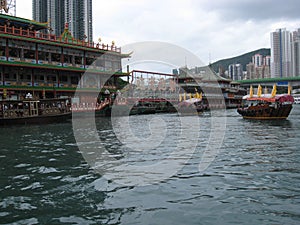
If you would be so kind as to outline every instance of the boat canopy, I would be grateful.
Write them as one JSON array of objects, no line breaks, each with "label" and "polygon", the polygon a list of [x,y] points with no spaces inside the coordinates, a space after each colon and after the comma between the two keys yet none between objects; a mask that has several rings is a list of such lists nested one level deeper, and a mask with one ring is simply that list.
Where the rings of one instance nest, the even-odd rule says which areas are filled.
[{"label": "boat canopy", "polygon": [[289,102],[293,103],[294,101],[294,100],[293,96],[287,94],[277,95],[274,97],[273,97],[269,94],[265,94],[258,97],[257,95],[253,95],[251,98],[249,95],[244,96],[243,99],[245,100],[252,101],[256,101],[273,102],[278,102],[282,103],[285,102]]},{"label": "boat canopy", "polygon": [[197,103],[202,101],[202,99],[196,98],[190,98],[192,99],[185,100],[179,103],[178,106],[189,106],[189,105]]}]

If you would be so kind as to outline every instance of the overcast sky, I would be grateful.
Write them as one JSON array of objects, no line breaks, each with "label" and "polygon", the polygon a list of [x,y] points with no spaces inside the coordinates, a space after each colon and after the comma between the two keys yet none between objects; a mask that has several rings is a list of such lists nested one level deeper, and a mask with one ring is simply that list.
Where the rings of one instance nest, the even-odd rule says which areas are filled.
[{"label": "overcast sky", "polygon": [[[192,52],[200,58],[204,63],[208,63],[209,59],[213,62],[225,58],[231,57],[261,48],[270,48],[270,32],[280,28],[286,28],[291,31],[300,28],[300,0],[93,0],[94,41],[100,37],[104,43],[110,43],[113,39],[117,46],[124,46],[135,42],[148,41],[159,41],[166,42],[177,45]],[[32,19],[32,0],[17,0],[17,16]]]}]

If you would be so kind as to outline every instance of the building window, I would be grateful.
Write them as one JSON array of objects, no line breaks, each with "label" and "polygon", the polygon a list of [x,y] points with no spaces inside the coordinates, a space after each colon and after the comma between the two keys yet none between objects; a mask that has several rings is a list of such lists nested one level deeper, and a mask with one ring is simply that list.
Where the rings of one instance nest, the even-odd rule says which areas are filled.
[{"label": "building window", "polygon": [[5,46],[0,46],[0,56],[5,56]]},{"label": "building window", "polygon": [[61,82],[67,83],[68,81],[68,77],[66,75],[62,75],[64,76],[61,76]]},{"label": "building window", "polygon": [[56,53],[52,53],[51,56],[51,61],[54,62],[61,62],[61,55]]},{"label": "building window", "polygon": [[20,58],[20,49],[14,48],[9,48],[9,56],[12,57]]},{"label": "building window", "polygon": [[75,56],[75,64],[82,65],[83,63],[83,57],[79,56]]},{"label": "building window", "polygon": [[77,76],[72,76],[71,79],[71,84],[73,84],[77,85],[79,82],[79,77]]},{"label": "building window", "polygon": [[31,59],[35,59],[35,51],[26,49],[24,49],[24,58]]}]

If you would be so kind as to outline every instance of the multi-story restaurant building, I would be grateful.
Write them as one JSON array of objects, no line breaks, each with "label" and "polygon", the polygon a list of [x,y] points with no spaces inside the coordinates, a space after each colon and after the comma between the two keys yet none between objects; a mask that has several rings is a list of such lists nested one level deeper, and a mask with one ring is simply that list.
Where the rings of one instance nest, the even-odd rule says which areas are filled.
[{"label": "multi-story restaurant building", "polygon": [[218,75],[208,66],[202,67],[197,67],[190,69],[184,67],[179,69],[179,73],[174,73],[178,75],[178,83],[181,88],[187,93],[194,93],[196,92],[203,93],[203,103],[209,105],[210,109],[218,108],[222,108],[223,105],[228,108],[235,108],[241,105],[243,96],[246,95],[247,91],[239,86],[240,84],[227,78],[222,77]]},{"label": "multi-story restaurant building", "polygon": [[276,78],[288,77],[292,75],[292,62],[291,41],[291,33],[285,29],[277,29],[276,31],[271,33],[271,77]]},{"label": "multi-story restaurant building", "polygon": [[83,1],[79,0],[67,0],[63,1],[57,0],[43,0],[45,1],[37,0],[32,0],[33,10],[33,19],[38,22],[44,23],[47,22],[51,31],[57,36],[61,35],[64,30],[65,23],[69,23],[69,30],[74,38],[80,40],[85,40],[91,43],[93,39],[92,12],[92,0],[87,0]]},{"label": "multi-story restaurant building", "polygon": [[[103,88],[113,91],[118,89],[118,77],[129,75],[122,72],[121,59],[130,56],[127,54],[122,54],[120,49],[113,45],[107,45],[80,40],[75,39],[71,34],[66,26],[63,33],[59,36],[43,33],[42,31],[48,28],[47,24],[12,16],[0,14],[0,98],[19,99],[30,93],[36,98],[50,98],[64,96],[72,97],[78,87],[81,92],[87,93],[84,96],[95,95],[91,93],[100,93]],[[89,68],[88,73],[85,71]]]}]

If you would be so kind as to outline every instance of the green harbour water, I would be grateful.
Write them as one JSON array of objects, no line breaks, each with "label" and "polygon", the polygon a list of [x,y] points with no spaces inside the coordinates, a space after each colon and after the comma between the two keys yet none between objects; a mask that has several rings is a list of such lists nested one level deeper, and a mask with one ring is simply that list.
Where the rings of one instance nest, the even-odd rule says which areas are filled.
[{"label": "green harbour water", "polygon": [[[0,127],[0,224],[165,224],[300,224],[300,218],[300,105],[295,105],[288,119],[283,121],[254,121],[242,119],[234,109],[226,111],[226,129],[220,150],[208,167],[201,174],[198,169],[203,150],[208,143],[211,115],[203,115],[199,117],[201,126],[192,132],[201,132],[196,141],[196,147],[185,164],[169,178],[147,185],[125,185],[110,180],[90,166],[81,153],[75,140],[71,122],[45,125]],[[172,154],[168,154],[177,142],[180,132],[177,128],[180,118],[177,114],[130,115],[132,133],[141,138],[149,135],[149,123],[156,117],[166,121],[167,137],[158,146],[140,155],[131,155],[130,150],[121,143],[114,134],[110,118],[96,118],[97,131],[103,146],[107,151],[121,156],[130,163],[137,163],[141,166],[152,164],[168,155],[167,159],[172,161]]]}]

